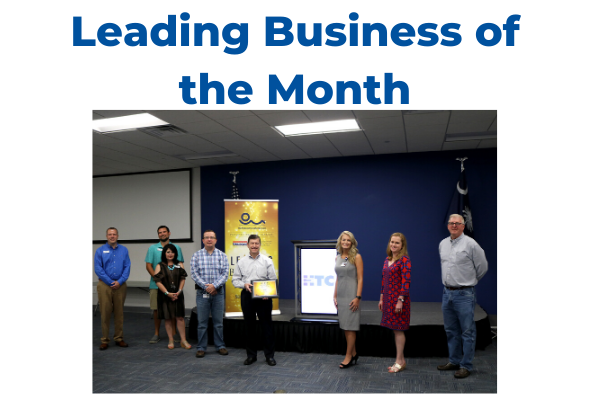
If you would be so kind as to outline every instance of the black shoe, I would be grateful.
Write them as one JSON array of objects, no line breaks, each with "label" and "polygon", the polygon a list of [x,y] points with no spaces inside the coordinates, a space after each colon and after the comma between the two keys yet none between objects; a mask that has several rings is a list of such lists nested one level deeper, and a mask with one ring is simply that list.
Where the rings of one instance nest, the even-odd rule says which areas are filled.
[{"label": "black shoe", "polygon": [[343,369],[351,367],[353,364],[352,360],[347,364],[341,363],[340,366],[341,369]]},{"label": "black shoe", "polygon": [[257,359],[257,358],[248,357],[244,362],[244,365],[250,365],[258,360]]},{"label": "black shoe", "polygon": [[458,370],[460,369],[459,365],[456,365],[449,362],[449,363],[442,365],[437,366],[437,369],[443,371],[454,370]]},{"label": "black shoe", "polygon": [[271,366],[275,366],[276,364],[276,362],[274,358],[272,357],[268,357],[270,358],[266,358],[266,363]]},{"label": "black shoe", "polygon": [[353,357],[352,356],[351,363],[355,362],[353,363],[356,365],[359,358],[358,354],[356,355]]},{"label": "black shoe", "polygon": [[470,375],[470,371],[464,368],[460,368],[457,372],[454,373],[454,377],[457,378],[465,378],[469,376]]}]

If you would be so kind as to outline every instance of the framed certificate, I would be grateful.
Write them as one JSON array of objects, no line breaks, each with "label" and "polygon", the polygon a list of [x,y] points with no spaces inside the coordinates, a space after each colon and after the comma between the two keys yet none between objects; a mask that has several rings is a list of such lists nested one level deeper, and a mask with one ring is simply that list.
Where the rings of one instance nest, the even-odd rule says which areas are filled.
[{"label": "framed certificate", "polygon": [[261,298],[278,298],[278,291],[277,280],[252,280],[252,299]]}]

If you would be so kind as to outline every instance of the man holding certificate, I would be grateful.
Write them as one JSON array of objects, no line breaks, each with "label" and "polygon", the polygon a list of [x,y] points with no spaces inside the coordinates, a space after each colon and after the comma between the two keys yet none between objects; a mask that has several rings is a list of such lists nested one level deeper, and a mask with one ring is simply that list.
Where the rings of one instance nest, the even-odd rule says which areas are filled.
[{"label": "man holding certificate", "polygon": [[264,352],[267,364],[271,366],[277,365],[274,356],[274,336],[272,328],[272,299],[268,297],[258,297],[252,293],[253,289],[253,281],[264,280],[275,281],[277,277],[272,260],[265,256],[259,253],[261,245],[261,240],[258,235],[253,234],[248,237],[248,243],[249,255],[239,260],[234,271],[232,282],[235,288],[242,288],[241,297],[241,306],[246,326],[246,342],[247,358],[244,362],[245,365],[249,365],[257,361],[256,334],[256,314],[263,327],[264,339]]}]

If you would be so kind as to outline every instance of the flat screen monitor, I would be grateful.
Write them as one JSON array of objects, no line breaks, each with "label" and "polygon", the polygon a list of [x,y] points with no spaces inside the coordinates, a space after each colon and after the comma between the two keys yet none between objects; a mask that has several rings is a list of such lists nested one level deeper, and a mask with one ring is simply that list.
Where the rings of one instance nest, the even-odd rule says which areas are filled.
[{"label": "flat screen monitor", "polygon": [[333,301],[334,289],[336,279],[336,275],[334,270],[335,266],[336,251],[334,247],[328,248],[302,248],[300,251],[301,314],[315,314],[336,315],[337,311]]}]

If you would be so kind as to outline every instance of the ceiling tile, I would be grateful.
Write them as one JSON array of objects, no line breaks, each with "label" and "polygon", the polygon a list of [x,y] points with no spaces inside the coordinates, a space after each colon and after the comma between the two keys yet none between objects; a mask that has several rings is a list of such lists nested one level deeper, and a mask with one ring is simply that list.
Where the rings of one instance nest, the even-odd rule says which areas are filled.
[{"label": "ceiling tile", "polygon": [[341,154],[345,156],[366,155],[370,155],[374,154],[365,134],[361,131],[357,132],[351,132],[329,133],[325,134],[326,138],[328,138]]},{"label": "ceiling tile", "polygon": [[488,139],[484,140],[481,140],[480,144],[476,147],[479,149],[490,148],[497,148],[497,139]]},{"label": "ceiling tile", "polygon": [[210,119],[221,120],[235,118],[244,117],[253,115],[251,111],[245,110],[209,110],[205,111],[199,111]]},{"label": "ceiling tile", "polygon": [[224,142],[219,143],[222,147],[248,159],[256,162],[261,161],[278,160],[278,157],[251,142],[247,140],[242,138],[241,140],[237,140]]},{"label": "ceiling tile", "polygon": [[440,151],[445,139],[445,133],[446,125],[428,125],[424,126],[418,126],[407,129],[406,133],[408,148],[408,152]]},{"label": "ceiling tile", "polygon": [[379,118],[384,117],[398,117],[402,116],[402,110],[355,110],[354,113],[357,119]]},{"label": "ceiling tile", "polygon": [[309,110],[307,111],[303,111],[306,116],[313,122],[318,122],[339,120],[350,119],[354,119],[355,117],[353,111],[349,110]]},{"label": "ceiling tile", "polygon": [[262,114],[258,115],[261,119],[265,121],[268,125],[273,126],[278,126],[296,124],[307,123],[311,122],[309,118],[301,111],[290,111],[286,112],[282,112]]},{"label": "ceiling tile", "polygon": [[148,112],[156,117],[174,125],[181,125],[187,123],[191,123],[204,121],[208,121],[209,119],[198,111],[194,110],[150,110]]},{"label": "ceiling tile", "polygon": [[489,131],[497,131],[497,117],[490,126],[488,130]]},{"label": "ceiling tile", "polygon": [[280,136],[277,132],[275,136],[263,138],[259,138],[254,141],[252,141],[282,160],[288,160],[309,158],[311,157],[291,141],[291,138],[287,138]]},{"label": "ceiling tile", "polygon": [[447,134],[457,133],[480,132],[487,131],[493,123],[498,112],[494,110],[478,110],[470,111],[464,110],[466,111],[451,111],[451,113]]},{"label": "ceiling tile", "polygon": [[408,126],[415,127],[431,125],[438,125],[442,124],[446,125],[448,123],[449,115],[450,111],[443,111],[439,112],[419,113],[404,115],[404,122],[407,128]]},{"label": "ceiling tile", "polygon": [[228,141],[237,140],[242,140],[241,136],[232,131],[228,131],[226,132],[221,132],[217,133],[207,134],[200,135],[200,137],[210,142],[217,144]]},{"label": "ceiling tile", "polygon": [[182,155],[192,153],[194,153],[190,150],[185,148],[166,141],[158,138],[153,138],[143,141],[136,141],[136,144],[145,147],[164,153],[168,155]]},{"label": "ceiling tile", "polygon": [[180,128],[186,131],[191,134],[199,135],[217,133],[225,132],[229,131],[227,128],[217,122],[217,121],[208,120],[201,122],[181,124]]},{"label": "ceiling tile", "polygon": [[195,135],[173,135],[175,136],[164,137],[165,140],[174,144],[190,150],[197,153],[210,152],[219,151],[223,149],[221,147]]},{"label": "ceiling tile", "polygon": [[341,156],[341,154],[327,138],[324,134],[318,134],[314,135],[308,135],[292,137],[288,139],[296,145],[308,155],[313,158],[328,157]]},{"label": "ceiling tile", "polygon": [[220,120],[218,122],[227,128],[241,135],[245,134],[249,136],[267,134],[274,132],[271,127],[258,117],[253,115],[253,116]]}]

